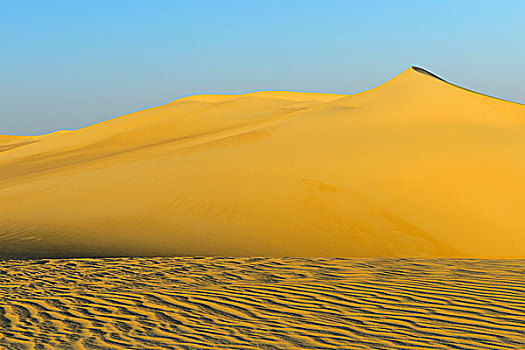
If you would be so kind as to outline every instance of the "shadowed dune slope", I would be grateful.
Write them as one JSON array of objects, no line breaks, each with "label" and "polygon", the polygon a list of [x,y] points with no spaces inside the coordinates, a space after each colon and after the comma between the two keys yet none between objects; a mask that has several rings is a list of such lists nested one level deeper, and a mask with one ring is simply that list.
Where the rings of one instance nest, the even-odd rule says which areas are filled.
[{"label": "shadowed dune slope", "polygon": [[461,89],[419,68],[410,68],[379,87],[354,95],[283,92],[259,92],[241,95],[207,95],[186,97],[159,107],[123,116],[75,131],[37,138],[0,136],[0,257],[56,257],[146,255],[228,255],[402,257],[463,256],[509,257],[525,256],[525,122],[525,106]]}]

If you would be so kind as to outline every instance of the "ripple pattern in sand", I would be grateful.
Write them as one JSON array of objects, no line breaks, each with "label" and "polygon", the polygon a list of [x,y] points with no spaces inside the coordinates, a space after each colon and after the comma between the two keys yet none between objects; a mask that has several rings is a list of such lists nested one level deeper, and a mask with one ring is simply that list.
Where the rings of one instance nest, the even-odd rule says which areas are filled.
[{"label": "ripple pattern in sand", "polygon": [[9,261],[0,262],[0,348],[13,349],[525,349],[525,260],[320,259],[272,258],[120,258],[116,259],[80,259]]}]

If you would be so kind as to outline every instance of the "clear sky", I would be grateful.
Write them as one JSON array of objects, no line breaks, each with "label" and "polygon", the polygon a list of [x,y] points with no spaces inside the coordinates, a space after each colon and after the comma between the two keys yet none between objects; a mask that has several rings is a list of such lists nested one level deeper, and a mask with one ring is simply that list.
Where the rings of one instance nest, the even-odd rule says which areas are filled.
[{"label": "clear sky", "polygon": [[525,1],[492,1],[422,0],[418,1],[284,0],[135,1],[131,0],[47,1],[0,0],[0,134],[40,134],[62,129],[75,129],[134,111],[166,103],[183,96],[206,93],[239,93],[263,90],[281,90],[353,93],[371,88],[389,79],[412,65],[419,65],[454,83],[501,98],[525,103]]}]

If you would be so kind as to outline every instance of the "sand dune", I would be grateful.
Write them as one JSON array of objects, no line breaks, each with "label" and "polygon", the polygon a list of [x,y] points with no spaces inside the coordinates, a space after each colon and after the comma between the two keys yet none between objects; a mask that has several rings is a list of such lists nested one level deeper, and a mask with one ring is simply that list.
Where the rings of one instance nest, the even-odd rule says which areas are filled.
[{"label": "sand dune", "polygon": [[235,258],[136,258],[132,259],[82,259],[15,261],[0,262],[0,347],[8,349],[489,349],[524,349],[525,343],[524,260],[335,259]]},{"label": "sand dune", "polygon": [[69,132],[69,130],[61,130],[49,134],[34,136],[18,136],[4,135],[0,135],[0,152],[5,151],[40,141],[49,138]]},{"label": "sand dune", "polygon": [[166,105],[120,117],[82,129],[37,139],[0,136],[0,257],[44,257],[164,255],[416,257],[454,256],[525,257],[525,106],[461,89],[418,68],[411,68],[377,88],[354,95],[283,92],[260,92],[241,95],[204,95],[183,98]]}]

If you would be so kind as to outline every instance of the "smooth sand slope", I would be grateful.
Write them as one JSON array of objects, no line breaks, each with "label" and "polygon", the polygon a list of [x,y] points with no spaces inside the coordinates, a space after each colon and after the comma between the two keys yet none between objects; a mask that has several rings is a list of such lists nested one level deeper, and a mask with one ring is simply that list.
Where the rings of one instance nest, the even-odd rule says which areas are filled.
[{"label": "smooth sand slope", "polygon": [[44,139],[53,137],[69,132],[69,130],[61,130],[49,134],[34,136],[20,136],[4,135],[0,135],[0,152],[5,151],[33,143]]},{"label": "smooth sand slope", "polygon": [[296,349],[465,349],[525,349],[525,301],[524,260],[345,259],[227,258],[126,258],[122,259],[79,259],[0,262],[0,348],[5,349],[234,349],[264,349],[273,350]]},{"label": "smooth sand slope", "polygon": [[353,95],[282,92],[261,92],[242,95],[207,95],[182,98],[170,104],[134,113],[75,131],[37,138],[0,136],[0,257],[119,256],[125,255],[328,256],[364,257],[459,256],[516,257],[525,254],[525,106],[461,89],[419,69],[410,68],[376,89]]}]

